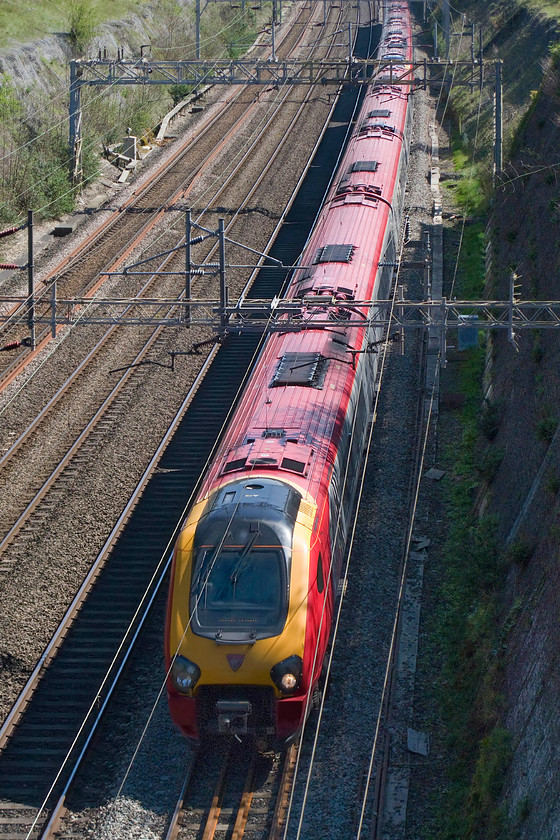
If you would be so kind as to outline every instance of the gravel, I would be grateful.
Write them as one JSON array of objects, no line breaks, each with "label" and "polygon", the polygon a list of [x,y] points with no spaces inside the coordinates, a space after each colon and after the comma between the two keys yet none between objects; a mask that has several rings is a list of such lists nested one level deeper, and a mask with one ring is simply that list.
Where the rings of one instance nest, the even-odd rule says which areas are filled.
[{"label": "gravel", "polygon": [[[309,775],[309,791],[303,818],[301,838],[347,838],[356,818],[356,800],[369,759],[394,612],[398,563],[402,552],[418,394],[417,337],[407,338],[404,358],[391,351],[384,380],[369,464],[330,684],[313,767],[310,760],[315,717],[311,718],[305,735],[288,837],[294,837],[302,804],[305,778]],[[118,511],[124,504],[195,373],[179,362],[175,376],[156,364],[138,369],[119,428],[109,432],[96,458],[87,464],[47,519],[36,541],[14,546],[12,570],[5,578],[0,596],[0,610],[5,617],[0,644],[5,667],[0,696],[0,707],[5,713],[108,533]],[[162,604],[140,653],[126,673],[127,691],[97,739],[101,768],[80,787],[82,797],[72,800],[69,820],[79,827],[78,836],[142,838],[160,837],[183,777],[193,759],[192,751],[173,729],[164,700],[155,701],[162,678],[162,645],[163,608]],[[418,90],[407,203],[415,209],[410,236],[419,240],[432,208],[426,177],[429,167],[427,126],[431,114],[428,94]],[[60,352],[43,362],[37,377],[38,391],[47,390],[49,379],[61,365]],[[179,334],[171,330],[155,349],[151,360],[162,365],[167,362],[167,350],[180,340]],[[127,770],[153,704],[156,708],[128,775]],[[28,394],[28,389],[4,404],[6,414]],[[409,295],[418,293],[418,277],[408,277]],[[62,343],[61,350],[72,348],[72,338]]]}]

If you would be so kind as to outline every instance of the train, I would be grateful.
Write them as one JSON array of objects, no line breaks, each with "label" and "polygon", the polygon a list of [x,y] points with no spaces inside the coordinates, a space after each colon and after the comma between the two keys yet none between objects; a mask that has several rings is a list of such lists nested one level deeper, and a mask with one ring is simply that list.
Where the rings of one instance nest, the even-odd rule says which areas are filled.
[{"label": "train", "polygon": [[[302,303],[302,329],[273,332],[266,340],[178,535],[173,554],[165,633],[168,704],[173,721],[186,737],[193,740],[222,735],[273,747],[289,744],[301,734],[318,688],[340,588],[340,576],[354,510],[361,463],[373,409],[379,355],[375,351],[385,334],[370,316],[372,301],[389,299],[399,247],[413,112],[412,84],[398,84],[382,64],[364,94],[354,128],[285,295]],[[383,5],[383,21],[377,57],[383,61],[405,61],[398,75],[412,81],[412,28],[409,7],[403,0],[387,0]]]}]

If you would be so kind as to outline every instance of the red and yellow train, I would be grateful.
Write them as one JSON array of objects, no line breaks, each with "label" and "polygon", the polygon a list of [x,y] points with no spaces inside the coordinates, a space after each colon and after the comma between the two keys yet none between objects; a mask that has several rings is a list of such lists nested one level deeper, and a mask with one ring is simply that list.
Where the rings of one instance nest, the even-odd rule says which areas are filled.
[{"label": "red and yellow train", "polygon": [[[363,326],[356,326],[356,309],[348,310],[353,301],[388,299],[398,247],[412,116],[411,86],[392,84],[382,69],[368,88],[356,126],[289,288],[288,297],[306,299],[306,324],[300,332],[277,333],[268,338],[176,543],[171,576],[165,641],[169,705],[173,721],[190,738],[221,732],[278,744],[295,739],[304,724],[328,644],[343,555],[347,541],[365,440],[372,410],[378,356],[366,350],[382,338],[381,328],[370,323],[367,306],[357,310],[363,317]],[[407,3],[391,0],[384,4],[384,22],[378,54],[379,59],[412,61],[411,24]],[[327,299],[337,301],[328,311],[331,327],[313,328],[313,320],[325,321]]]}]

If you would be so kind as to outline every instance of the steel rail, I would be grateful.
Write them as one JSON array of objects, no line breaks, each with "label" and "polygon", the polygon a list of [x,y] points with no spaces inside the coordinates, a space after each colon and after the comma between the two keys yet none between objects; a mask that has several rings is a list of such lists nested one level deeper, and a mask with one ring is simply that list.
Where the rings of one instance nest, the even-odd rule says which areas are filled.
[{"label": "steel rail", "polygon": [[[297,744],[291,746],[284,752],[283,761],[271,763],[264,785],[259,788],[256,781],[258,763],[266,759],[255,750],[240,757],[239,752],[243,748],[232,741],[211,779],[205,780],[210,765],[210,773],[217,753],[215,746],[199,752],[182,785],[175,808],[168,825],[164,840],[180,840],[183,836],[195,834],[205,840],[214,840],[217,834],[236,840],[242,840],[251,817],[251,835],[258,831],[259,836],[266,836],[271,840],[278,840],[283,824],[298,748]],[[196,795],[201,784],[205,784],[209,789],[207,806],[200,805],[188,817],[189,799],[199,801]],[[251,811],[254,799],[260,803],[258,811]],[[239,759],[244,762],[240,768]],[[229,801],[225,804],[226,794]]]},{"label": "steel rail", "polygon": [[[5,744],[6,740],[12,732],[16,721],[21,714],[23,707],[29,699],[29,692],[26,698],[19,704],[15,705],[0,733],[0,745]],[[46,663],[52,659],[54,655],[54,642],[45,653],[42,658],[40,663],[29,682],[30,687],[33,683],[37,684],[40,679],[41,673],[45,673]],[[116,536],[122,528],[127,512],[131,509],[129,504],[126,510],[120,518],[112,534],[112,538],[116,540]],[[93,581],[99,572],[98,568],[96,573],[93,569],[88,578],[89,586],[86,582],[82,590],[82,594],[87,590],[91,589]],[[67,629],[60,632],[60,640],[67,633]],[[161,446],[152,462],[154,464],[158,453],[161,454]],[[74,602],[74,616],[77,609],[76,602]],[[290,200],[286,212],[292,202]],[[147,476],[147,470],[145,476]]]},{"label": "steel rail", "polygon": [[[162,331],[163,326],[156,326],[148,339],[93,416],[37,492],[0,543],[0,556],[35,511],[40,503],[104,416],[133,374],[135,368],[145,357]],[[105,335],[87,357],[23,434],[14,443],[10,449],[0,460],[0,468],[18,450],[45,417],[48,409],[54,407],[75,381],[77,376],[83,372],[85,361],[91,362],[118,327],[114,326],[109,328]],[[290,125],[285,131],[283,139],[267,162],[266,166],[238,207],[227,228],[231,229],[244,207],[253,195],[281,151],[284,143],[296,124],[305,104],[306,99],[300,106]],[[273,124],[274,119],[282,109],[283,100],[276,104],[274,113],[269,118],[244,155],[214,196],[203,212],[211,212],[211,203],[216,202],[231,181],[241,170],[246,160],[252,153],[254,148]],[[176,300],[167,302],[164,306],[174,307],[181,300],[182,294]],[[165,259],[160,268],[164,268],[174,258],[172,253]],[[157,280],[157,274],[153,274],[144,288]],[[130,303],[129,309],[134,308],[134,302]]]},{"label": "steel rail", "polygon": [[[0,556],[25,524],[75,455],[85,442],[109,409],[130,378],[134,370],[134,366],[140,363],[161,333],[163,326],[157,326],[130,364],[128,369],[114,386],[92,418],[47,478],[0,543]],[[0,468],[11,458],[47,415],[48,411],[55,406],[83,371],[85,363],[94,359],[117,328],[112,326],[46,406],[4,455],[0,460]],[[216,202],[233,179],[242,169],[244,163],[261,141],[266,131],[273,127],[275,119],[282,109],[285,100],[291,93],[286,90],[258,134],[254,138],[243,156],[198,217],[200,222],[204,213],[212,212],[212,204]],[[307,91],[305,96],[284,132],[283,137],[261,173],[237,209],[227,227],[228,231],[232,228],[244,207],[253,195],[281,152],[284,145],[297,123],[305,106],[311,95],[311,91]],[[157,278],[157,274],[153,274],[140,292],[138,298]],[[169,300],[163,305],[172,309],[181,299],[181,295],[175,300]],[[160,269],[167,267],[174,257],[172,252],[161,264]],[[129,310],[133,308],[136,300],[131,300]],[[159,323],[168,319],[165,314]],[[210,258],[213,248],[205,260]]]},{"label": "steel rail", "polygon": [[159,461],[209,368],[219,348],[217,343],[209,354],[168,429],[142,476],[85,579],[66,612],[58,628],[51,639],[7,717],[0,730],[0,752],[8,741],[32,694],[47,666],[53,659],[93,585],[117,539],[138,501],[149,479],[157,467]]}]

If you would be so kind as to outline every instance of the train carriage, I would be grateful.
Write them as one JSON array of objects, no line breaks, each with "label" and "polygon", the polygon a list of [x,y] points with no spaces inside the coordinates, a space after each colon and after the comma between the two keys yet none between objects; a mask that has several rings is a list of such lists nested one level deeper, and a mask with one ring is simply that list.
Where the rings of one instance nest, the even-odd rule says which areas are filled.
[{"label": "train carriage", "polygon": [[[381,327],[370,324],[367,307],[352,308],[352,321],[360,311],[365,326],[348,326],[351,303],[388,298],[397,250],[408,159],[413,100],[408,86],[392,85],[382,70],[367,91],[352,136],[286,294],[305,301],[300,332],[276,333],[267,339],[175,546],[169,594],[165,645],[170,712],[183,734],[194,739],[211,732],[251,737],[271,743],[290,742],[301,730],[320,674],[329,638],[342,561],[355,500],[360,464],[372,411],[378,356],[369,350],[382,338]],[[384,8],[384,23],[378,57],[389,60],[412,58],[410,15],[403,2],[388,2]],[[331,326],[313,327],[328,316]]]}]

